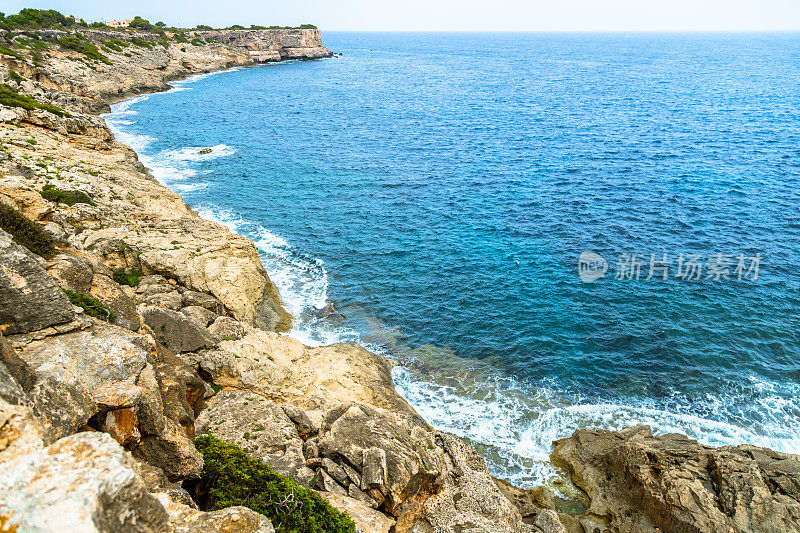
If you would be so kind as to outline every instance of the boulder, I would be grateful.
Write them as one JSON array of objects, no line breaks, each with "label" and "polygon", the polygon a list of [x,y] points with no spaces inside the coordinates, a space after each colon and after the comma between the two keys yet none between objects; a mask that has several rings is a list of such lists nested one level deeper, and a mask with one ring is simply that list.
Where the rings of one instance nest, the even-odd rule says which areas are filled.
[{"label": "boulder", "polygon": [[88,260],[74,255],[66,254],[59,254],[46,264],[47,273],[50,274],[61,287],[72,290],[76,292],[87,294],[91,289],[94,272],[91,264]]},{"label": "boulder", "polygon": [[219,342],[226,340],[239,340],[246,336],[252,328],[246,324],[225,316],[221,316],[216,318],[214,322],[208,329],[211,335]]},{"label": "boulder", "polygon": [[180,312],[157,307],[148,306],[142,310],[141,315],[145,322],[152,330],[157,341],[173,352],[192,352],[202,348],[210,348],[216,343],[205,327],[190,319]]},{"label": "boulder", "polygon": [[303,443],[293,422],[277,404],[249,391],[223,390],[209,400],[207,406],[196,420],[196,431],[198,435],[210,434],[226,442],[237,445],[244,450],[252,457],[261,459],[274,470],[286,476],[290,477],[307,486],[314,474],[306,465],[306,461],[303,451]]},{"label": "boulder", "polygon": [[42,448],[52,440],[45,426],[39,418],[35,416],[31,408],[25,405],[15,405],[0,399],[0,465],[18,456],[33,453]]},{"label": "boulder", "polygon": [[224,307],[221,302],[209,294],[188,290],[182,294],[182,304],[184,307],[193,306],[201,307],[210,311],[217,315],[221,315],[225,313]]},{"label": "boulder", "polygon": [[134,460],[108,434],[88,432],[66,437],[39,451],[19,456],[0,464],[0,522],[7,531],[159,532],[167,530],[168,515],[158,500],[147,492],[144,482],[134,473]]},{"label": "boulder", "polygon": [[664,531],[669,532],[690,531],[699,533],[726,532],[736,533],[799,532],[800,525],[800,457],[751,446],[711,448],[679,434],[653,436],[649,426],[638,426],[618,431],[580,429],[568,438],[557,440],[550,460],[568,471],[574,483],[588,494],[592,502],[586,514],[580,518],[581,525],[588,531],[612,529],[623,533]]},{"label": "boulder", "polygon": [[120,285],[115,282],[109,277],[104,275],[98,274],[93,277],[89,294],[99,300],[104,306],[112,311],[116,316],[115,323],[120,326],[135,331],[139,329],[141,325],[136,303],[126,293]]},{"label": "boulder", "polygon": [[180,310],[188,318],[206,327],[207,327],[216,319],[218,315],[212,311],[197,305],[193,305],[185,307]]},{"label": "boulder", "polygon": [[190,479],[199,477],[203,467],[203,457],[193,444],[181,427],[170,419],[164,418],[165,428],[159,435],[142,437],[141,442],[132,450],[135,456],[154,466],[161,468],[170,480]]},{"label": "boulder", "polygon": [[18,351],[19,356],[35,372],[36,382],[29,394],[36,408],[50,423],[56,438],[74,433],[86,425],[93,416],[107,410],[130,407],[136,404],[143,392],[136,385],[136,380],[146,364],[152,341],[142,336],[97,321],[91,328],[36,340],[22,346]]},{"label": "boulder", "polygon": [[180,311],[182,303],[182,298],[179,292],[175,291],[165,292],[152,295],[146,298],[146,304],[152,306],[161,307],[175,311]]},{"label": "boulder", "polygon": [[52,325],[68,322],[73,319],[75,312],[68,298],[55,282],[40,265],[35,256],[25,248],[14,243],[9,235],[0,229],[0,302],[0,325],[10,324],[4,334],[24,333],[45,328]]},{"label": "boulder", "polygon": [[336,509],[347,514],[356,523],[356,531],[360,533],[389,533],[396,522],[390,517],[380,512],[373,509],[361,502],[353,498],[330,492],[319,492],[320,496],[330,503]]},{"label": "boulder", "polygon": [[295,405],[305,410],[320,410],[334,405],[355,401],[408,415],[424,426],[424,421],[396,391],[390,374],[391,362],[355,344],[337,344],[316,348],[308,348],[295,339],[274,333],[252,329],[242,339],[222,341],[213,349],[199,353],[195,360],[217,385],[251,390],[268,398]]},{"label": "boulder", "polygon": [[205,399],[206,384],[194,369],[185,363],[163,346],[157,345],[151,361],[155,369],[160,389],[164,415],[180,425],[189,437],[194,437],[195,431],[195,419],[203,407]]},{"label": "boulder", "polygon": [[246,507],[237,506],[209,512],[203,512],[184,504],[172,501],[164,494],[155,494],[165,508],[169,518],[169,523],[174,533],[275,533],[270,521],[264,516]]}]

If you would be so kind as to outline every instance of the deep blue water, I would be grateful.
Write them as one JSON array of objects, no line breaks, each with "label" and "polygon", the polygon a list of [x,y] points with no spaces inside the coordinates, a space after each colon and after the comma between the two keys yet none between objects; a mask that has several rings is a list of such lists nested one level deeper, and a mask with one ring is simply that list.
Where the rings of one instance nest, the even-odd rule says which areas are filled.
[{"label": "deep blue water", "polygon": [[[154,173],[193,207],[257,241],[265,264],[296,319],[294,335],[308,342],[359,341],[402,362],[394,374],[400,390],[433,424],[473,440],[488,457],[495,473],[523,484],[534,484],[553,471],[543,462],[553,439],[569,435],[577,426],[615,427],[648,422],[658,431],[681,431],[710,444],[750,442],[800,454],[800,35],[345,34],[325,33],[324,41],[340,58],[242,69],[178,83],[178,90],[118,104],[109,118],[121,141],[131,143]],[[687,280],[676,277],[679,255],[699,254],[705,269],[717,253],[731,278]],[[611,263],[605,278],[586,284],[578,276],[578,255],[589,249]],[[640,254],[642,279],[616,279],[620,254]],[[348,320],[335,324],[313,318],[308,309],[331,299]],[[673,260],[667,279],[648,279],[651,254]],[[747,267],[760,254],[758,277],[735,278],[740,253]],[[197,154],[205,146],[215,147],[210,155]]]}]

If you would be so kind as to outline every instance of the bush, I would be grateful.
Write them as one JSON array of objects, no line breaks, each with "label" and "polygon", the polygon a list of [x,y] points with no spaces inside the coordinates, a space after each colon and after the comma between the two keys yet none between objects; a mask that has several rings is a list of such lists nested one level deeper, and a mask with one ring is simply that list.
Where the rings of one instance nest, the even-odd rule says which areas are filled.
[{"label": "bush", "polygon": [[26,217],[19,211],[4,204],[0,203],[0,227],[9,234],[16,243],[26,248],[36,254],[47,259],[55,255],[56,251],[53,245],[51,236],[36,223]]},{"label": "bush", "polygon": [[294,481],[274,472],[261,460],[250,458],[242,449],[209,436],[201,436],[194,441],[197,448],[203,455],[205,464],[199,482],[194,482],[195,499],[205,510],[216,510],[233,506],[245,506],[268,517],[272,522],[277,533],[354,533],[355,525],[347,515],[336,510],[314,491],[301,486]]},{"label": "bush", "polygon": [[8,74],[11,79],[16,83],[20,83],[26,79],[22,76],[13,70],[9,70]]},{"label": "bush", "polygon": [[28,110],[41,109],[52,113],[62,117],[67,116],[71,116],[66,111],[53,105],[41,103],[29,96],[20,94],[13,88],[6,84],[0,84],[0,104],[11,107],[21,107]]},{"label": "bush", "polygon": [[155,31],[159,29],[154,25],[147,20],[139,16],[135,16],[129,25],[129,27],[145,31]]},{"label": "bush", "polygon": [[141,272],[134,269],[132,269],[129,274],[125,269],[120,268],[115,270],[112,277],[115,282],[121,285],[127,285],[133,287],[137,286],[140,282]]},{"label": "bush", "polygon": [[76,306],[81,307],[87,315],[99,319],[110,322],[113,322],[116,318],[114,313],[108,309],[97,299],[91,296],[82,293],[78,293],[68,289],[64,289],[71,303]]},{"label": "bush", "polygon": [[111,64],[111,61],[103,54],[99,50],[93,43],[81,37],[73,35],[59,37],[57,41],[62,48],[76,51],[81,53],[87,57],[97,60],[107,64]]},{"label": "bush", "polygon": [[63,28],[74,26],[74,21],[56,10],[42,10],[27,8],[20,10],[19,14],[6,16],[2,21],[6,29],[11,29],[21,27]]},{"label": "bush", "polygon": [[0,46],[0,54],[8,56],[13,57],[16,59],[24,61],[24,57],[18,53],[6,47],[2,46]]},{"label": "bush", "polygon": [[89,196],[84,192],[76,190],[61,190],[51,184],[47,184],[43,188],[40,194],[46,199],[52,201],[65,204],[71,206],[80,203],[95,205]]}]

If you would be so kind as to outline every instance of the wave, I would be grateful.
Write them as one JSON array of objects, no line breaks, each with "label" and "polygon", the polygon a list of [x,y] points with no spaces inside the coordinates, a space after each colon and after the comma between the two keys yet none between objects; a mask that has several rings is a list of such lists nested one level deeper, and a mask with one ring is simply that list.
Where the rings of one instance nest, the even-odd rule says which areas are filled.
[{"label": "wave", "polygon": [[[656,433],[680,432],[709,445],[733,445],[747,443],[793,453],[800,453],[800,406],[788,398],[800,398],[800,387],[772,382],[753,377],[739,389],[700,399],[674,398],[668,408],[645,399],[604,401],[578,400],[555,383],[546,381],[533,386],[499,374],[496,368],[470,361],[448,359],[449,355],[437,353],[433,359],[434,371],[420,371],[419,359],[412,355],[403,357],[392,373],[398,391],[432,426],[470,440],[487,460],[493,474],[523,487],[535,487],[559,475],[548,460],[553,440],[569,436],[579,427],[615,429],[638,424],[649,424]],[[258,247],[263,265],[280,293],[284,306],[295,318],[289,335],[311,346],[342,342],[356,342],[383,355],[397,358],[396,350],[366,342],[368,335],[344,323],[331,323],[316,317],[313,311],[325,306],[330,299],[328,271],[323,261],[294,246],[266,227],[207,201],[194,207],[201,216],[222,223],[232,231],[250,238]],[[148,98],[143,96],[113,105],[106,119],[119,140],[131,146],[160,182],[178,192],[194,192],[208,189],[208,184],[197,180],[203,173],[200,162],[233,155],[237,150],[224,144],[213,146],[210,153],[201,154],[202,147],[187,147],[149,152],[156,138],[126,132],[124,128],[135,123],[130,118],[138,113],[131,106]],[[176,86],[197,81],[211,74],[204,74],[179,82]],[[739,425],[736,420],[757,420],[757,424]]]}]

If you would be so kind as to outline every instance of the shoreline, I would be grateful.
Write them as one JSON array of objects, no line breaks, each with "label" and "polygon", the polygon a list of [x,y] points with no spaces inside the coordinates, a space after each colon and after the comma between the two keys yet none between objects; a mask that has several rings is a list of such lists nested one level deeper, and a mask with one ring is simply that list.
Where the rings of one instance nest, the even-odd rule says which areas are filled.
[{"label": "shoreline", "polygon": [[[46,374],[54,363],[42,358],[52,346],[68,346],[62,360],[84,361],[98,341],[147,346],[128,349],[138,357],[135,371],[109,383],[74,386],[93,402],[72,421],[50,422],[64,439],[89,428],[101,436],[111,435],[143,463],[163,469],[172,481],[191,478],[203,464],[187,437],[197,431],[224,435],[226,439],[271,458],[273,442],[252,438],[262,417],[282,420],[269,428],[292,444],[271,466],[312,485],[345,509],[360,503],[357,512],[401,532],[417,523],[451,532],[474,526],[483,531],[528,532],[541,520],[555,520],[552,531],[590,531],[598,524],[626,525],[628,520],[667,530],[672,522],[707,531],[706,525],[728,527],[728,513],[717,513],[719,493],[730,489],[742,497],[733,510],[774,525],[794,513],[792,504],[771,493],[772,500],[752,503],[744,495],[763,478],[781,484],[797,461],[796,457],[747,446],[709,448],[681,436],[652,437],[643,427],[616,431],[580,430],[556,443],[555,460],[592,500],[580,503],[563,501],[544,489],[526,491],[491,479],[483,459],[472,446],[444,432],[434,430],[398,392],[388,361],[360,346],[341,344],[310,348],[279,331],[286,325],[278,291],[263,271],[256,243],[200,216],[178,195],[145,171],[133,148],[110,139],[105,118],[87,114],[56,120],[35,111],[4,120],[2,133],[13,159],[0,158],[16,170],[0,184],[0,199],[10,198],[25,215],[60,233],[57,258],[38,267],[43,272],[36,284],[53,285],[53,295],[60,295],[50,276],[63,286],[80,284],[114,310],[120,320],[112,326],[78,313],[72,322],[58,322],[1,337],[6,365],[6,341],[31,367],[38,383],[62,379],[70,373]],[[688,508],[670,504],[651,516],[626,499],[626,474],[642,464],[646,465],[634,482],[647,502],[703,489],[701,503]],[[166,390],[160,390],[167,374],[149,378],[149,369],[186,375],[179,396],[200,403],[175,415]],[[85,190],[95,198],[94,204],[63,205],[42,200],[43,185],[54,182],[68,190]],[[137,268],[148,274],[132,286],[116,283],[118,269],[127,275]],[[226,65],[188,74],[171,82],[259,64]],[[161,395],[163,415],[143,417],[155,409],[143,399],[149,394]],[[253,414],[250,393],[265,398],[272,411]],[[190,329],[174,338],[164,332],[175,323]],[[165,92],[153,87],[115,102]],[[113,387],[115,399],[97,396],[104,387]],[[122,388],[130,379],[148,394]],[[374,485],[362,483],[370,472],[377,475]],[[353,446],[363,446],[355,457],[347,455]],[[718,471],[740,472],[729,480]],[[62,399],[59,410],[76,409]],[[150,486],[148,492],[161,494],[163,487]],[[75,313],[68,301],[60,311]],[[52,437],[44,436],[39,446],[48,445]],[[666,466],[668,475],[652,477]],[[191,314],[201,325],[186,323]],[[374,422],[380,431],[365,432]],[[82,276],[90,271],[88,286]]]}]

